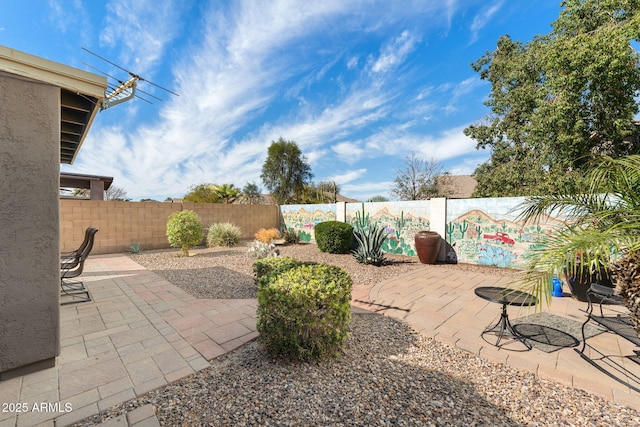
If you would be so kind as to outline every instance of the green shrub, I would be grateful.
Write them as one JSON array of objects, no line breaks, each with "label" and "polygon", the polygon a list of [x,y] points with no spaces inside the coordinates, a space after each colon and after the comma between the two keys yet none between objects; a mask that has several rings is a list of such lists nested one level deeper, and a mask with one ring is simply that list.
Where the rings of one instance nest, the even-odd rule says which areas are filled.
[{"label": "green shrub", "polygon": [[358,262],[366,264],[372,264],[378,266],[382,264],[385,259],[385,254],[381,248],[387,237],[386,229],[380,227],[375,223],[367,229],[358,228],[353,232],[358,245],[356,249],[351,252]]},{"label": "green shrub", "polygon": [[169,243],[172,247],[179,247],[185,256],[189,256],[189,249],[199,244],[203,238],[203,229],[199,217],[195,212],[188,210],[185,210],[175,213],[170,216],[167,223],[167,235]]},{"label": "green shrub", "polygon": [[321,251],[331,253],[338,254],[349,253],[353,240],[353,227],[349,224],[336,221],[327,221],[317,224],[314,229],[316,244]]},{"label": "green shrub", "polygon": [[279,357],[302,360],[318,360],[331,356],[336,356],[346,341],[351,314],[350,308],[352,281],[348,273],[338,267],[321,264],[314,265],[301,265],[275,275],[270,275],[268,282],[258,288],[258,314],[257,327],[259,339],[270,353]]},{"label": "green shrub", "polygon": [[257,260],[253,265],[253,270],[256,283],[260,286],[267,284],[270,278],[290,269],[302,265],[313,265],[316,263],[308,262],[303,262],[295,258],[283,256],[284,257],[270,257]]},{"label": "green shrub", "polygon": [[230,247],[237,245],[242,233],[240,228],[233,224],[227,222],[225,223],[217,223],[211,224],[208,230],[207,241],[207,247],[225,246]]}]

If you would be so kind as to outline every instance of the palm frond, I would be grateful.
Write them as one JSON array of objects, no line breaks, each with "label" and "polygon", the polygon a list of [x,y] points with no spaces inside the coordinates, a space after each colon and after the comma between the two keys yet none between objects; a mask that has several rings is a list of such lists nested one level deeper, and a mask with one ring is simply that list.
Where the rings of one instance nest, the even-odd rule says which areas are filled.
[{"label": "palm frond", "polygon": [[555,274],[565,273],[575,277],[586,274],[598,274],[607,269],[610,264],[624,254],[640,250],[640,154],[616,159],[604,156],[597,159],[587,175],[588,186],[583,194],[553,195],[529,197],[518,207],[522,210],[518,218],[530,222],[537,222],[549,216],[561,217],[564,221],[562,226],[550,233],[539,238],[535,248],[526,255],[527,267],[519,279],[520,288],[533,294],[540,300],[550,301],[550,281]]}]

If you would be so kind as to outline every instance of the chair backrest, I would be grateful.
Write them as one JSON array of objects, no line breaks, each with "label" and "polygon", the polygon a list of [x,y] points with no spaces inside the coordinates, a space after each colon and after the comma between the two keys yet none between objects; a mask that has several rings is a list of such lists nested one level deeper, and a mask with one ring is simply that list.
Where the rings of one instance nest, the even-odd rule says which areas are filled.
[{"label": "chair backrest", "polygon": [[85,249],[89,242],[92,231],[96,229],[92,227],[88,227],[85,231],[85,235],[83,241],[78,248],[72,251],[61,253],[61,262],[66,263],[72,262],[74,258],[78,255]]},{"label": "chair backrest", "polygon": [[79,248],[74,251],[76,254],[80,254],[86,248],[90,241],[91,237],[95,235],[95,232],[92,230],[96,230],[98,229],[92,227],[88,227],[85,232],[85,236],[83,241]]},{"label": "chair backrest", "polygon": [[79,254],[79,261],[82,262],[88,257],[93,247],[94,243],[95,235],[99,230],[96,228],[92,228],[88,229],[86,234],[88,235],[88,241],[84,248],[83,249]]},{"label": "chair backrest", "polygon": [[90,228],[88,232],[89,239],[87,244],[80,253],[76,255],[72,261],[61,265],[61,278],[71,278],[79,276],[82,273],[83,269],[84,262],[88,257],[93,247],[94,243],[95,235],[99,230],[95,228]]}]

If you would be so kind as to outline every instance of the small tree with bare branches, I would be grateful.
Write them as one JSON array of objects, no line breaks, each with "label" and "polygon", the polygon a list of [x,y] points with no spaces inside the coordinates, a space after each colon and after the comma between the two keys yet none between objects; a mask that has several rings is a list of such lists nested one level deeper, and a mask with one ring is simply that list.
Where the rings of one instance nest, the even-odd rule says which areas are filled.
[{"label": "small tree with bare branches", "polygon": [[443,166],[432,158],[428,161],[421,158],[414,151],[410,155],[406,156],[402,166],[396,170],[396,176],[390,192],[400,200],[423,200],[438,197],[445,197],[449,195],[453,192],[452,183],[449,172],[444,170]]}]

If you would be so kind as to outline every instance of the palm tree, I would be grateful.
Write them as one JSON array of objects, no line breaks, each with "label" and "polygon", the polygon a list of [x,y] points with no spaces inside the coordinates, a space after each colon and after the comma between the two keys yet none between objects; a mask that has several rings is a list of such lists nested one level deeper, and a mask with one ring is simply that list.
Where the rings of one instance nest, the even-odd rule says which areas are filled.
[{"label": "palm tree", "polygon": [[217,197],[225,203],[230,204],[234,202],[238,197],[240,195],[241,191],[232,184],[223,184],[215,187],[215,192]]},{"label": "palm tree", "polygon": [[[524,211],[519,217],[527,222],[535,222],[547,215],[564,216],[565,222],[558,230],[542,238],[539,247],[530,252],[523,280],[524,286],[540,299],[544,294],[550,302],[550,281],[553,275],[566,270],[575,277],[587,274],[597,275],[604,271],[611,271],[621,294],[633,316],[637,320],[640,298],[640,275],[636,271],[637,259],[640,253],[640,154],[615,159],[607,156],[596,159],[587,173],[588,186],[583,194],[531,196],[520,206]],[[640,331],[640,325],[636,321],[636,326]]]}]

